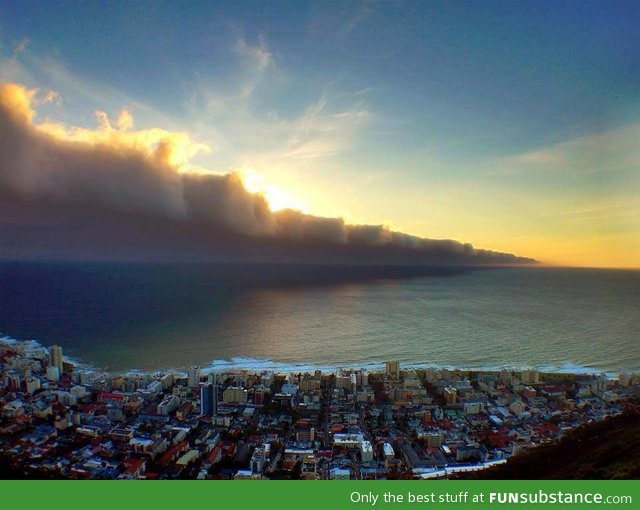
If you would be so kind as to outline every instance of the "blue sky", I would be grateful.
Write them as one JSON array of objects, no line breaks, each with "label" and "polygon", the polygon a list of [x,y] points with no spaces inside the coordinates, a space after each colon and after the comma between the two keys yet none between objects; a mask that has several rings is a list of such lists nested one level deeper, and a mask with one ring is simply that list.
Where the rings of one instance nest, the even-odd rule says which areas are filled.
[{"label": "blue sky", "polygon": [[550,262],[589,265],[628,265],[640,252],[640,186],[637,139],[640,133],[640,6],[638,2],[157,2],[0,2],[1,78],[58,93],[61,99],[38,107],[38,120],[94,128],[96,109],[115,119],[124,107],[133,116],[135,129],[156,126],[187,133],[210,148],[195,155],[189,164],[218,173],[243,168],[249,184],[281,197],[282,204],[298,206],[314,214],[345,217],[348,221],[387,224],[404,231],[435,238],[451,237],[483,247],[521,252]]}]

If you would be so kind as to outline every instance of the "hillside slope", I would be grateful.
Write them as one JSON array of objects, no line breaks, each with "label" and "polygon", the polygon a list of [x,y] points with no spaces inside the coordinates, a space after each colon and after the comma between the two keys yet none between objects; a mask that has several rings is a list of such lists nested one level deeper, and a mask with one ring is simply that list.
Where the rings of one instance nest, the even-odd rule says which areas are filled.
[{"label": "hillside slope", "polygon": [[625,410],[623,414],[597,422],[584,425],[572,430],[559,441],[539,446],[529,451],[510,459],[507,463],[488,470],[475,473],[471,478],[478,479],[640,479],[640,409],[636,407]]}]

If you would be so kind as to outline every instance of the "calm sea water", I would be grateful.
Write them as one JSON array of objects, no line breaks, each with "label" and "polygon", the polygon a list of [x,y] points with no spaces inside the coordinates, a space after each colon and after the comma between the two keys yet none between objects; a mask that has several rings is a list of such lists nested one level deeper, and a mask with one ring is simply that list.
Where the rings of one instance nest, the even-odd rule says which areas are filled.
[{"label": "calm sea water", "polygon": [[549,369],[602,371],[640,371],[640,271],[528,268],[463,271],[425,271],[422,276],[409,277],[401,271],[393,279],[342,269],[291,266],[274,269],[249,266],[161,266],[134,264],[56,264],[0,262],[0,333],[18,339],[35,339],[46,345],[60,344],[67,355],[101,368],[114,370],[180,368],[194,364],[250,368],[291,368],[376,365],[395,358],[405,365],[473,368],[534,367]]}]

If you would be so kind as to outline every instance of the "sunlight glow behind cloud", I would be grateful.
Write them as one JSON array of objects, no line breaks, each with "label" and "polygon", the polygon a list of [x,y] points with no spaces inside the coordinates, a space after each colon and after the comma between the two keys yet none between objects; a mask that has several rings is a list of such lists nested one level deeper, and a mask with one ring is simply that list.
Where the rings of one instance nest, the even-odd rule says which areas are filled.
[{"label": "sunlight glow behind cloud", "polygon": [[306,212],[306,205],[303,199],[295,196],[281,188],[267,182],[264,176],[258,173],[253,169],[249,167],[244,167],[237,172],[241,177],[244,187],[252,193],[263,195],[267,201],[271,210],[275,212],[285,209],[292,209]]},{"label": "sunlight glow behind cloud", "polygon": [[[266,184],[259,174],[245,168],[245,181],[261,189],[258,194],[247,188],[239,171],[220,175],[184,170],[193,155],[207,147],[195,142],[185,133],[174,133],[160,128],[126,131],[134,121],[130,115],[120,113],[121,129],[115,129],[106,112],[97,111],[99,126],[95,129],[70,127],[57,123],[38,124],[33,106],[38,91],[16,84],[0,84],[0,143],[0,201],[6,202],[1,221],[13,242],[1,248],[23,254],[42,249],[42,237],[28,227],[29,218],[55,218],[62,231],[50,238],[52,251],[68,250],[70,234],[95,256],[113,252],[131,253],[132,234],[136,243],[145,238],[157,245],[151,252],[147,241],[138,256],[150,257],[176,248],[178,257],[246,257],[254,253],[268,260],[326,261],[328,257],[352,263],[375,263],[388,262],[416,264],[512,264],[533,262],[510,254],[475,249],[472,245],[451,240],[434,240],[391,231],[382,225],[348,225],[342,218],[314,216],[287,207],[289,199],[281,191]],[[176,235],[187,237],[175,247]],[[169,236],[166,228],[178,230]],[[79,256],[73,249],[67,256]],[[275,203],[270,209],[269,198]],[[88,227],[88,232],[76,233]]]},{"label": "sunlight glow behind cloud", "polygon": [[[407,245],[419,238],[454,238],[563,265],[637,266],[640,254],[639,104],[630,57],[637,53],[637,33],[611,10],[585,12],[562,6],[554,13],[571,26],[558,35],[538,12],[529,12],[541,29],[534,54],[519,34],[521,7],[503,8],[497,17],[490,7],[476,10],[472,31],[465,21],[436,6],[416,4],[408,15],[392,5],[352,5],[330,12],[321,5],[279,18],[234,19],[229,7],[212,17],[175,19],[175,30],[158,30],[168,12],[157,11],[149,22],[121,23],[136,6],[123,5],[103,14],[124,34],[118,43],[96,31],[50,31],[49,24],[63,8],[41,9],[49,14],[32,13],[35,28],[19,33],[10,26],[0,26],[0,75],[5,81],[27,85],[18,95],[6,94],[12,113],[29,121],[34,129],[68,145],[101,147],[111,155],[133,151],[149,162],[192,177],[190,183],[216,181],[242,213],[227,219],[244,232],[275,232],[279,220],[292,236],[323,235],[338,241],[360,238],[376,246],[400,239],[391,235],[395,228],[416,235],[400,238]],[[603,47],[598,29],[615,26],[621,43]],[[197,213],[206,216],[223,210],[198,201]],[[187,214],[181,197],[169,193],[183,214]],[[187,187],[195,200],[201,198],[192,185]],[[471,43],[461,35],[483,35]],[[369,224],[367,229],[351,228],[353,223]],[[299,209],[303,214],[284,214],[289,209]],[[136,196],[125,188],[122,196]]]}]

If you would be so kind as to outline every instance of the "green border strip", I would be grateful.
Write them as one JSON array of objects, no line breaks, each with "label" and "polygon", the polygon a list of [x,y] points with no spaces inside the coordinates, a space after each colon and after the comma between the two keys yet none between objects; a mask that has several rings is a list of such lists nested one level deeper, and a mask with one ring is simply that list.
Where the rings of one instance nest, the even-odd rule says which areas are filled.
[{"label": "green border strip", "polygon": [[[343,481],[91,481],[67,481],[1,480],[0,485],[0,508],[27,508],[54,510],[142,508],[154,510],[196,508],[253,508],[262,510],[290,508],[310,509],[431,508],[461,510],[479,507],[497,509],[522,508],[570,508],[619,507],[630,510],[640,507],[640,481]],[[547,503],[535,504],[524,501],[535,497],[542,499],[547,498]],[[592,502],[575,503],[576,498],[582,498]],[[519,501],[504,503],[505,498]]]}]

